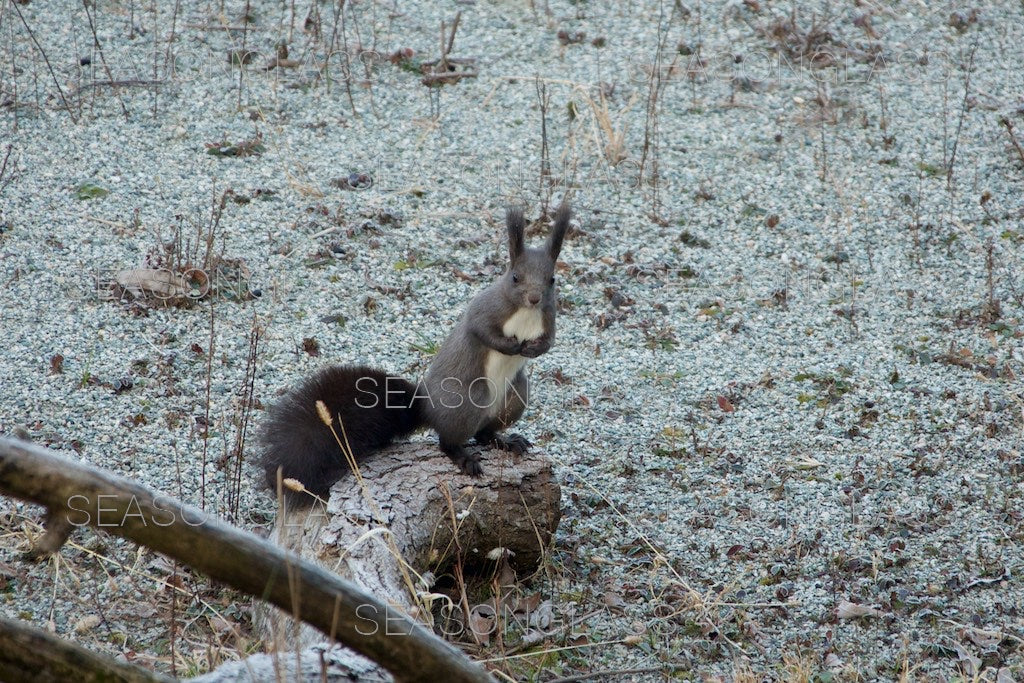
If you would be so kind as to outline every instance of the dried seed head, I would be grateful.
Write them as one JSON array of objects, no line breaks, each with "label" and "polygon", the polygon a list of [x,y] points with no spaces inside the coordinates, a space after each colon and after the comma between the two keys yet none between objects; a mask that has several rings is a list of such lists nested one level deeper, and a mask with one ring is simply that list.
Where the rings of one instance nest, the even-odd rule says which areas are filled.
[{"label": "dried seed head", "polygon": [[319,416],[326,426],[330,427],[333,423],[333,419],[326,405],[321,399],[316,402],[316,408]]},{"label": "dried seed head", "polygon": [[305,486],[299,480],[292,478],[285,478],[282,482],[283,486],[293,491],[302,492],[306,490]]},{"label": "dried seed head", "polygon": [[509,558],[515,555],[515,552],[507,548],[501,547],[499,546],[489,551],[486,556],[488,560],[497,561],[502,558]]}]

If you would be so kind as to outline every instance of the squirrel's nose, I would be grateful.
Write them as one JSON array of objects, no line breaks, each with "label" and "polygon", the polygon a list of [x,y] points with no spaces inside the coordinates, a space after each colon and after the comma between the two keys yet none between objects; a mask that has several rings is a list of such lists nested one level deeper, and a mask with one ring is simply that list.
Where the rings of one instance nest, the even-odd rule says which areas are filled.
[{"label": "squirrel's nose", "polygon": [[535,305],[538,304],[541,298],[539,294],[531,294],[528,296],[528,300],[531,305]]}]

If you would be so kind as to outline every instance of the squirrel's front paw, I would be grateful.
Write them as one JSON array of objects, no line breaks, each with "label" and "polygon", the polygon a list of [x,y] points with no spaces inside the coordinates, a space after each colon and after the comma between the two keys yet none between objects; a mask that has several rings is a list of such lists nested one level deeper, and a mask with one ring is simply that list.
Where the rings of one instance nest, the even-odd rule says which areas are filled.
[{"label": "squirrel's front paw", "polygon": [[536,358],[549,350],[551,346],[550,338],[543,336],[533,340],[523,342],[520,351],[520,355],[529,358]]}]

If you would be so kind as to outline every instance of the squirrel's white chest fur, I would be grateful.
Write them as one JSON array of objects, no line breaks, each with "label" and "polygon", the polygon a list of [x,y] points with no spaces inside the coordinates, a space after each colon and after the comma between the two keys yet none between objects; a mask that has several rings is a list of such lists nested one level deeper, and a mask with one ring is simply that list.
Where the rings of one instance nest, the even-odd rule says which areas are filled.
[{"label": "squirrel's white chest fur", "polygon": [[[493,393],[491,410],[496,412],[504,401],[496,400],[506,392],[512,380],[526,362],[526,358],[520,355],[510,356],[491,349],[486,356],[484,372]],[[542,311],[537,308],[520,307],[504,324],[501,332],[508,337],[513,337],[521,341],[529,341],[542,336],[544,332]]]}]

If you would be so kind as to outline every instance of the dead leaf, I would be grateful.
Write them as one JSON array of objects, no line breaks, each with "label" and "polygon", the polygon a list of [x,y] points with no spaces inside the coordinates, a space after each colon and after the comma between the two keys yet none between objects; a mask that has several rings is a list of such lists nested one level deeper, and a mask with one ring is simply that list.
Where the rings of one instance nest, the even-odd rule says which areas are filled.
[{"label": "dead leaf", "polygon": [[568,644],[573,646],[577,646],[587,645],[591,642],[589,638],[586,634],[578,633],[570,636],[567,640]]},{"label": "dead leaf", "polygon": [[1003,633],[996,631],[991,631],[974,628],[967,628],[963,633],[964,637],[972,643],[982,649],[989,649],[997,647],[1002,641],[1004,637]]},{"label": "dead leaf", "polygon": [[542,597],[540,593],[536,593],[520,598],[512,611],[517,614],[528,614],[536,610],[541,603]]},{"label": "dead leaf", "polygon": [[168,300],[186,297],[198,299],[209,293],[209,279],[198,269],[191,271],[191,275],[200,277],[188,278],[166,269],[141,269],[120,270],[115,277],[116,284],[137,298],[149,296]]},{"label": "dead leaf", "polygon": [[218,615],[209,618],[208,620],[211,628],[219,635],[227,635],[235,631],[235,626],[231,621]]},{"label": "dead leaf", "polygon": [[553,606],[550,600],[545,600],[538,605],[533,611],[529,613],[529,618],[528,622],[531,627],[545,631],[551,627],[554,622],[554,613]]},{"label": "dead leaf", "polygon": [[787,460],[787,465],[798,470],[809,470],[824,466],[824,463],[810,456],[806,456],[795,459]]},{"label": "dead leaf", "polygon": [[717,402],[720,409],[724,412],[729,413],[734,412],[735,409],[732,403],[725,396],[719,395],[717,398]]},{"label": "dead leaf", "polygon": [[81,634],[91,630],[101,623],[100,617],[96,615],[90,615],[83,617],[76,622],[73,629],[76,633]]},{"label": "dead leaf", "polygon": [[275,57],[269,61],[263,70],[270,71],[277,67],[284,68],[295,68],[299,66],[299,62],[295,60],[285,58]]},{"label": "dead leaf", "polygon": [[471,611],[469,619],[469,625],[473,636],[476,642],[484,646],[488,646],[490,642],[490,636],[494,629],[495,625],[495,616],[493,608],[487,605],[479,605]]},{"label": "dead leaf", "polygon": [[505,558],[502,557],[498,574],[498,582],[500,586],[515,586],[517,581],[516,572]]},{"label": "dead leaf", "polygon": [[865,617],[879,617],[882,613],[878,610],[868,606],[856,604],[842,599],[837,606],[837,617],[841,620]]},{"label": "dead leaf", "polygon": [[982,662],[980,658],[974,656],[961,645],[954,642],[953,647],[957,654],[958,659],[965,673],[969,677],[976,677],[981,670]]},{"label": "dead leaf", "polygon": [[602,603],[613,610],[623,610],[625,607],[625,602],[621,595],[609,591],[604,593],[602,596]]}]

